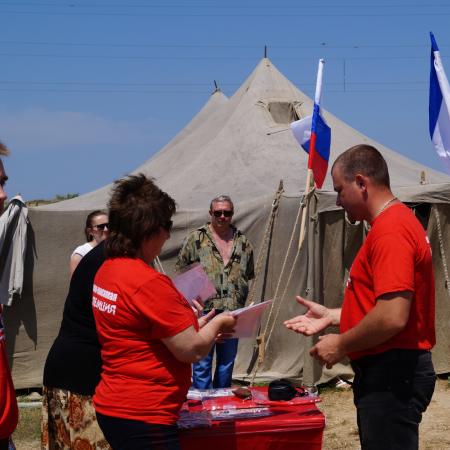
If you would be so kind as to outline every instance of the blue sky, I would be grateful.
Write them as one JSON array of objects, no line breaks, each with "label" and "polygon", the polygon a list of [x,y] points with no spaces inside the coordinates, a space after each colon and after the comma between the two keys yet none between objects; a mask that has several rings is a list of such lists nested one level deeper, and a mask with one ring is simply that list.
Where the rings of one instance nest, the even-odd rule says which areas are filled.
[{"label": "blue sky", "polygon": [[30,0],[0,1],[0,138],[13,150],[6,162],[9,194],[21,193],[25,199],[50,198],[57,194],[89,192],[131,171],[161,148],[192,118],[209,98],[215,79],[226,95],[231,96],[259,62],[266,44],[269,58],[302,91],[313,98],[318,58],[326,59],[322,106],[363,133],[400,153],[438,170],[442,168],[429,139],[428,128],[429,31],[434,31],[447,72],[450,76],[450,2],[406,0],[377,1],[333,0],[310,2],[289,0],[271,1],[141,0]]}]

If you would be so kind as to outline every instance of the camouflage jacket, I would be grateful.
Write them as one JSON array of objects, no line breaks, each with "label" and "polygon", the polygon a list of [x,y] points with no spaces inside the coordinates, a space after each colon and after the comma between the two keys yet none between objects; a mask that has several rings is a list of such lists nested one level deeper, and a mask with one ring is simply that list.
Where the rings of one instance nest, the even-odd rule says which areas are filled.
[{"label": "camouflage jacket", "polygon": [[205,311],[214,308],[231,311],[243,307],[245,304],[249,289],[249,280],[254,279],[254,266],[253,249],[249,241],[240,231],[233,227],[234,231],[232,254],[227,265],[225,266],[221,255],[215,244],[207,224],[188,234],[179,253],[176,267],[177,271],[195,262],[200,262],[216,288],[216,295],[205,302]]}]

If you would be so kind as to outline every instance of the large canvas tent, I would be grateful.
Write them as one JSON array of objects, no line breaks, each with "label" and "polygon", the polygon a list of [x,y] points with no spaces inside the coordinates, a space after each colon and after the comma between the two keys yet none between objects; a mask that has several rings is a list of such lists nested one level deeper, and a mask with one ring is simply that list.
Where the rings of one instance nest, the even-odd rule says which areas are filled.
[{"label": "large canvas tent", "polygon": [[[325,181],[324,191],[311,193],[305,245],[298,251],[298,219],[306,175],[306,156],[287,129],[290,122],[311,113],[312,101],[279,72],[269,59],[264,58],[229,100],[219,91],[215,92],[199,114],[170,142],[158,153],[135,170],[156,178],[157,184],[176,199],[178,206],[174,230],[161,258],[166,271],[170,273],[183,238],[191,230],[206,221],[210,199],[219,194],[229,194],[235,201],[235,222],[251,239],[260,254],[255,299],[275,297],[274,307],[266,317],[261,330],[266,332],[266,356],[259,368],[258,377],[301,377],[304,372],[317,379],[322,376],[310,362],[305,351],[311,342],[284,329],[281,321],[300,312],[293,299],[296,292],[330,305],[339,305],[347,271],[364,234],[364,224],[351,225],[345,220],[343,212],[335,207],[330,178]],[[14,351],[13,375],[17,388],[41,385],[43,361],[58,330],[69,281],[68,256],[82,238],[83,221],[90,210],[106,207],[110,189],[109,185],[71,200],[30,210],[29,241],[23,295],[8,311],[6,319],[10,351]],[[373,141],[325,111],[324,115],[332,130],[331,162],[344,150],[355,144],[369,143],[381,150],[389,165],[394,192],[403,200],[414,204],[426,223],[433,242],[437,276],[438,310],[438,342],[435,361],[440,372],[450,370],[448,294],[446,290],[445,247],[438,244],[448,242],[450,231],[450,186],[448,177],[412,161]],[[235,370],[235,377],[247,378],[255,365],[254,341],[241,339]],[[333,372],[321,374],[328,377],[348,369],[339,365]],[[284,188],[273,201],[280,179]]]}]

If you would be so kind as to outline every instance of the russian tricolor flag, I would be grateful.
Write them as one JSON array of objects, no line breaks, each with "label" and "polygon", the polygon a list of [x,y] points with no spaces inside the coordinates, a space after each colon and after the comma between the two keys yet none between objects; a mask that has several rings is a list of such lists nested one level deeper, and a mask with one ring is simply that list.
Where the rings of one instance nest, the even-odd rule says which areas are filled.
[{"label": "russian tricolor flag", "polygon": [[305,151],[309,154],[308,165],[308,169],[312,170],[315,184],[318,189],[322,187],[327,171],[330,152],[331,140],[331,130],[322,117],[320,113],[320,104],[323,67],[324,62],[321,58],[319,62],[319,66],[316,86],[315,101],[314,107],[312,115],[291,123],[291,129],[296,139]]},{"label": "russian tricolor flag", "polygon": [[431,43],[431,59],[430,82],[429,105],[429,129],[431,138],[434,145],[439,156],[446,167],[448,172],[450,172],[450,117],[449,113],[450,109],[450,88],[442,63],[439,50],[435,39],[433,33],[430,33]]}]

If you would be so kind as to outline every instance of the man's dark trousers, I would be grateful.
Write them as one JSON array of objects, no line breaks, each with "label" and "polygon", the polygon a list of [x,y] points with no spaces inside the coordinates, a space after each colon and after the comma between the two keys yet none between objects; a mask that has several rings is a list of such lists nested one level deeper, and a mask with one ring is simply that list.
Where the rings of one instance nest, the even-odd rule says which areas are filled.
[{"label": "man's dark trousers", "polygon": [[436,378],[430,352],[418,350],[392,350],[376,355],[366,356],[352,362],[352,366],[355,373],[354,389],[354,402],[357,409],[357,419],[362,450],[418,450],[418,431],[422,416],[431,400],[434,390]]}]

